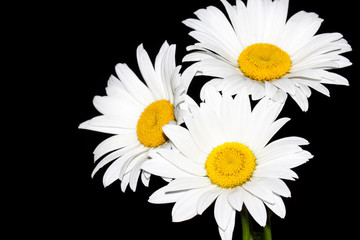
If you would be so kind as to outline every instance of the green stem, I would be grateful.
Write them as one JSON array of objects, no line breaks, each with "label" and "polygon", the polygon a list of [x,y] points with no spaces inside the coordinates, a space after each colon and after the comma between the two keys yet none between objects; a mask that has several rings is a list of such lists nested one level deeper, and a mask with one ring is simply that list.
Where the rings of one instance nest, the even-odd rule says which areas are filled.
[{"label": "green stem", "polygon": [[242,240],[252,240],[253,238],[251,234],[249,220],[248,213],[246,209],[244,209],[241,211],[241,215],[242,231]]},{"label": "green stem", "polygon": [[271,227],[271,217],[272,213],[273,212],[269,211],[268,210],[267,223],[263,230],[263,235],[264,233],[263,237],[265,237],[262,239],[267,240],[272,240]]}]

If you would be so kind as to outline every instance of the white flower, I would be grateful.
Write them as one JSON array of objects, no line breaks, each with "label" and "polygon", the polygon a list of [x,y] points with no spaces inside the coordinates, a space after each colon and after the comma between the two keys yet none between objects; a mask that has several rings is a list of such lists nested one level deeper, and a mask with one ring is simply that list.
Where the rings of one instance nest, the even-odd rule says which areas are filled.
[{"label": "white flower", "polygon": [[162,46],[155,60],[155,66],[153,66],[147,53],[141,44],[137,49],[137,59],[141,74],[146,83],[146,86],[125,63],[116,65],[116,72],[119,78],[111,75],[106,90],[107,96],[96,96],[93,101],[94,106],[102,115],[93,118],[81,124],[78,128],[113,134],[115,134],[98,145],[94,152],[95,161],[101,159],[93,171],[92,176],[101,168],[113,161],[106,171],[103,177],[103,183],[106,187],[118,179],[122,180],[121,187],[124,192],[129,183],[132,190],[136,190],[138,178],[140,174],[143,183],[147,186],[149,182],[150,174],[141,170],[140,165],[148,159],[148,153],[159,147],[169,147],[169,143],[162,131],[162,126],[171,123],[181,124],[188,111],[186,107],[185,99],[189,98],[186,94],[188,87],[195,72],[190,67],[180,76],[180,66],[176,67],[175,58],[175,45],[169,46],[166,41]]},{"label": "white flower", "polygon": [[152,203],[175,203],[172,212],[172,218],[174,222],[184,221],[202,213],[215,201],[215,217],[222,239],[231,239],[235,223],[235,212],[244,210],[244,205],[253,218],[263,227],[266,223],[267,217],[266,206],[283,219],[286,210],[281,197],[290,197],[290,191],[282,179],[292,180],[298,177],[291,169],[308,161],[312,156],[308,151],[304,150],[299,146],[309,144],[305,139],[298,137],[288,137],[279,139],[268,144],[270,140],[289,119],[287,118],[276,119],[283,105],[264,98],[251,110],[250,101],[247,93],[241,92],[233,99],[230,95],[221,95],[212,87],[208,87],[205,91],[205,103],[191,109],[193,116],[184,117],[187,129],[181,126],[169,125],[163,127],[164,132],[176,148],[168,149],[159,149],[150,154],[152,159],[144,163],[142,167],[147,172],[166,178],[174,178],[172,182],[156,191],[148,200]]},{"label": "white flower", "polygon": [[348,81],[343,77],[327,70],[350,66],[351,62],[340,54],[351,51],[351,47],[340,33],[326,33],[315,35],[323,21],[317,14],[301,11],[295,14],[287,20],[289,0],[248,0],[246,7],[242,1],[237,0],[235,6],[231,6],[226,0],[221,0],[226,10],[228,18],[217,8],[212,6],[196,11],[195,15],[200,19],[187,19],[183,23],[193,29],[189,34],[199,42],[187,48],[194,51],[185,56],[184,61],[198,61],[196,65],[201,75],[213,76],[219,78],[211,80],[208,84],[215,86],[217,90],[226,92],[230,94],[235,94],[245,87],[254,101],[266,96],[275,101],[285,102],[285,95],[288,94],[293,98],[303,111],[308,111],[308,98],[311,94],[310,88],[329,96],[329,90],[322,84],[348,85]]}]

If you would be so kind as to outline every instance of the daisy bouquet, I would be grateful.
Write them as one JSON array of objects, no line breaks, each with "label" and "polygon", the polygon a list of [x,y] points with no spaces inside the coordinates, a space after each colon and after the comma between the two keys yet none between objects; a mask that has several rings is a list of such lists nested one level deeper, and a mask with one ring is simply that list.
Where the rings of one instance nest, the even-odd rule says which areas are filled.
[{"label": "daisy bouquet", "polygon": [[[350,46],[340,33],[330,33],[316,34],[323,20],[316,14],[302,11],[287,17],[289,0],[248,0],[246,4],[239,0],[233,6],[225,0],[220,0],[224,10],[211,6],[195,12],[196,18],[186,19],[183,23],[193,30],[189,33],[197,42],[186,48],[189,52],[182,61],[192,63],[185,69],[175,63],[175,45],[170,45],[165,41],[153,62],[142,44],[137,48],[136,55],[141,76],[137,76],[125,63],[116,65],[116,75],[109,78],[105,96],[95,96],[93,103],[100,115],[80,124],[80,128],[112,134],[109,138],[100,143],[94,152],[94,158],[97,163],[93,175],[102,167],[108,166],[103,177],[103,183],[105,187],[117,180],[121,180],[121,188],[124,193],[128,185],[135,192],[139,178],[146,187],[152,175],[163,178],[166,184],[149,196],[149,202],[157,204],[174,203],[171,215],[173,222],[181,222],[201,214],[214,203],[214,214],[221,240],[231,240],[233,235],[236,212],[240,212],[243,239],[271,239],[270,215],[275,214],[281,218],[285,218],[286,210],[282,197],[290,197],[291,193],[284,180],[294,180],[299,177],[292,169],[309,161],[314,155],[302,148],[310,143],[305,139],[294,135],[273,140],[274,135],[291,119],[286,117],[278,118],[288,98],[293,99],[302,111],[308,111],[311,89],[329,96],[329,91],[324,84],[348,85],[347,79],[328,70],[350,66],[351,62],[341,54],[352,50]],[[187,94],[191,82],[196,80],[197,76],[208,76],[212,79],[202,86],[200,93],[201,102],[197,103]],[[256,234],[250,226],[252,220],[263,228],[262,232]]]}]

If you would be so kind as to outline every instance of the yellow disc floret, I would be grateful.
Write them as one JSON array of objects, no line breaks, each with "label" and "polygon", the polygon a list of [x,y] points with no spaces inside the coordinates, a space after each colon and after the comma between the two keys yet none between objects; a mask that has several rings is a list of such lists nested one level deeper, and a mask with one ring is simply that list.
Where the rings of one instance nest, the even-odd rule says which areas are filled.
[{"label": "yellow disc floret", "polygon": [[157,147],[165,143],[167,139],[165,135],[162,130],[162,127],[167,124],[172,120],[175,120],[174,111],[174,107],[169,101],[165,100],[160,100],[154,102],[147,107],[146,108],[141,115],[137,123],[137,136],[139,140],[144,146],[149,147]]},{"label": "yellow disc floret", "polygon": [[218,146],[212,150],[207,159],[205,164],[205,168],[207,172],[207,175],[210,179],[212,183],[224,188],[233,188],[239,186],[243,184],[249,180],[256,166],[256,159],[253,153],[248,146],[242,144],[237,142],[227,142],[223,144]]},{"label": "yellow disc floret", "polygon": [[289,72],[291,65],[291,61],[290,57],[287,52],[274,45],[265,43],[258,43],[249,46],[244,50],[243,50],[238,59],[239,67],[242,70],[243,74],[251,79],[259,81],[269,81],[281,78],[284,75]]}]

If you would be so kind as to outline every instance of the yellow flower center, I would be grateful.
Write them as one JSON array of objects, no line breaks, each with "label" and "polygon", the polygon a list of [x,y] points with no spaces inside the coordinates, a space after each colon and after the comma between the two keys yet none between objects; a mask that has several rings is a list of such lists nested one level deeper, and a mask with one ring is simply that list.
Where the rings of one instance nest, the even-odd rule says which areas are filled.
[{"label": "yellow flower center", "polygon": [[249,46],[244,50],[243,50],[238,59],[239,66],[242,71],[244,75],[254,80],[261,81],[269,81],[280,78],[290,71],[291,64],[291,60],[289,55],[284,51],[278,47],[274,45],[265,43],[258,43]]},{"label": "yellow flower center", "polygon": [[205,168],[207,172],[207,176],[211,179],[212,183],[224,188],[233,188],[239,186],[243,184],[249,180],[256,166],[256,159],[252,151],[246,146],[240,143],[236,142],[227,142],[223,144],[218,146],[212,150],[207,159],[205,164]]},{"label": "yellow flower center", "polygon": [[174,111],[174,107],[169,101],[165,100],[160,100],[154,102],[148,106],[146,108],[141,115],[137,123],[137,136],[139,140],[144,146],[149,147],[157,147],[165,143],[167,139],[165,135],[162,130],[162,127],[167,124],[172,120],[175,120]]}]

